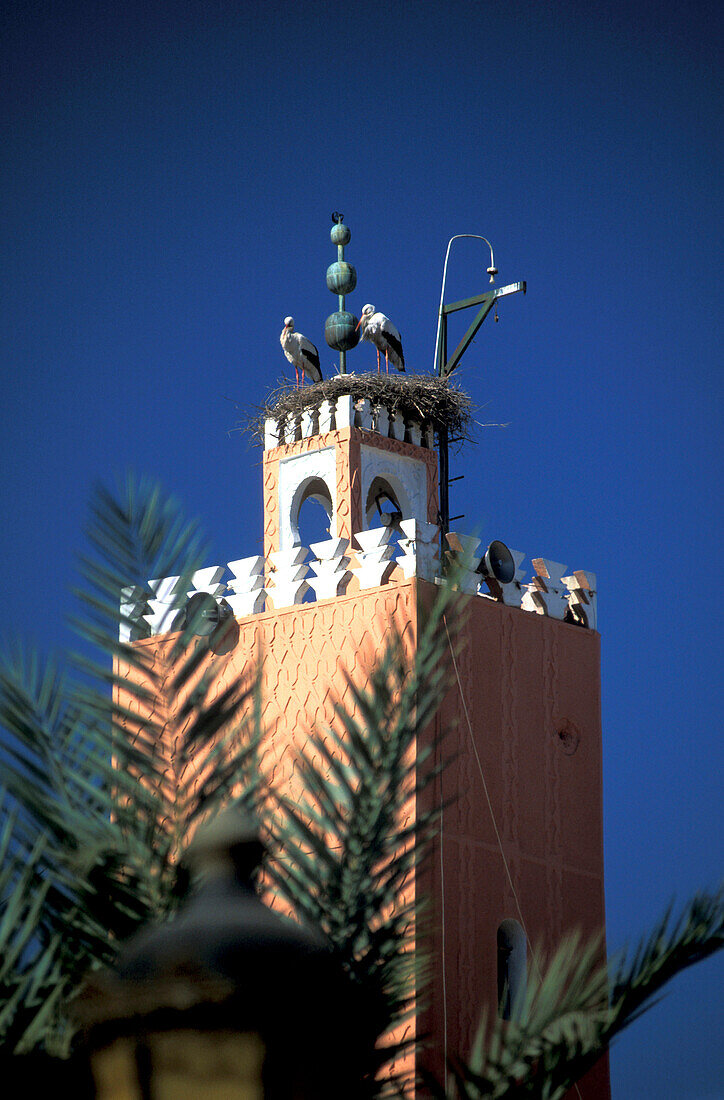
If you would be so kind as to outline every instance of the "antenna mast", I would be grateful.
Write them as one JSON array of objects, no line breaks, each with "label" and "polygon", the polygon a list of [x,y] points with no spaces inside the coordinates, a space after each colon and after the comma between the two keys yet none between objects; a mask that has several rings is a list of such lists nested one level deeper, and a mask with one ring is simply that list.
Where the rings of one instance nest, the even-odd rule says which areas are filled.
[{"label": "antenna mast", "polygon": [[[484,241],[490,251],[490,266],[486,269],[492,285],[498,270],[495,266],[492,244],[484,237],[477,234],[458,234],[449,239],[445,257],[438,320],[434,366],[435,374],[446,380],[458,366],[463,355],[470,345],[487,316],[496,305],[498,298],[519,292],[526,293],[526,282],[518,282],[459,301],[445,305],[444,300],[448,262],[452,244],[456,239],[471,238]],[[447,427],[440,426],[438,433],[440,472],[440,510],[441,542],[443,546],[450,522],[449,509],[449,440]],[[474,319],[449,359],[447,351],[447,321],[450,314],[476,305],[480,307]]]}]

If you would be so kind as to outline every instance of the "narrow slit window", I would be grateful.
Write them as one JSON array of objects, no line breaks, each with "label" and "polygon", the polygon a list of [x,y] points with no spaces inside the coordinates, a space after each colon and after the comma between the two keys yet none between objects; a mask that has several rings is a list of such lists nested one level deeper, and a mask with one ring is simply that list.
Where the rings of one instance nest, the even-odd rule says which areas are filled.
[{"label": "narrow slit window", "polygon": [[500,924],[497,934],[497,967],[499,1015],[505,1020],[511,1019],[515,1007],[521,1004],[525,996],[527,980],[527,949],[525,933],[520,923],[513,919],[506,919]]}]

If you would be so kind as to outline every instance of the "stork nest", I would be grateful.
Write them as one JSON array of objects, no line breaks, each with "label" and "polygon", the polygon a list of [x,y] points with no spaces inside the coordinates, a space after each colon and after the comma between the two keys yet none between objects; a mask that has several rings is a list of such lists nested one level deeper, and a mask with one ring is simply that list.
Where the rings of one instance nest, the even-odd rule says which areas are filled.
[{"label": "stork nest", "polygon": [[288,415],[297,416],[310,407],[316,407],[324,400],[333,401],[341,395],[350,395],[356,400],[367,398],[373,406],[385,406],[393,415],[398,413],[421,424],[431,424],[436,432],[441,428],[447,428],[450,436],[461,440],[469,438],[469,430],[472,418],[472,404],[469,395],[448,381],[432,375],[389,375],[375,373],[337,375],[298,389],[290,388],[288,382],[271,392],[264,403],[250,418],[248,426],[253,436],[263,441],[265,419],[273,419],[279,421]]}]

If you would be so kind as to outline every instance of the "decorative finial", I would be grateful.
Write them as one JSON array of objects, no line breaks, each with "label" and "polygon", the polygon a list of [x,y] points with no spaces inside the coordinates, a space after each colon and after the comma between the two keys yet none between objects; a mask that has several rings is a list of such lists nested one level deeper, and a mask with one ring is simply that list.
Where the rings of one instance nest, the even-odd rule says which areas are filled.
[{"label": "decorative finial", "polygon": [[356,288],[357,276],[355,268],[344,260],[344,247],[351,240],[351,233],[348,227],[343,224],[343,215],[335,210],[332,214],[333,227],[330,234],[331,241],[338,248],[338,260],[327,268],[326,280],[329,291],[338,295],[339,309],[328,317],[325,326],[325,338],[328,345],[340,353],[340,374],[346,374],[346,352],[356,346],[359,340],[359,335],[357,331],[358,318],[345,310],[345,296]]}]

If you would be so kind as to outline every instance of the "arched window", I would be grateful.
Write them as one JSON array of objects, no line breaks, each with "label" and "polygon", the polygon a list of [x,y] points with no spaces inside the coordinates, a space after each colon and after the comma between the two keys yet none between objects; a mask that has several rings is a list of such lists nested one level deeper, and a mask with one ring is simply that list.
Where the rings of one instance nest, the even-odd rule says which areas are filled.
[{"label": "arched window", "polygon": [[497,978],[499,1015],[506,1020],[511,1019],[514,1009],[522,1004],[525,994],[527,979],[526,937],[522,927],[515,919],[506,919],[500,925],[497,932]]},{"label": "arched window", "polygon": [[313,543],[326,541],[331,537],[330,530],[332,524],[333,508],[330,492],[325,482],[320,478],[311,478],[300,487],[298,509],[296,516],[292,515],[292,531],[295,545],[308,547]]},{"label": "arched window", "polygon": [[377,476],[371,483],[365,504],[365,528],[371,529],[383,526],[389,528],[391,532],[390,543],[396,547],[403,536],[400,520],[410,518],[409,505],[403,488],[400,484],[393,485],[390,480]]},{"label": "arched window", "polygon": [[412,514],[410,504],[402,484],[398,478],[377,476],[371,481],[365,504],[365,526],[369,529],[385,525],[390,525],[390,520],[383,518],[390,515],[394,517],[392,525],[400,533],[397,516],[402,519],[409,519]]},{"label": "arched window", "polygon": [[[332,522],[333,507],[328,488],[322,479],[314,478],[309,481],[302,491],[294,533],[296,546],[303,546],[309,549],[314,544],[327,541],[331,538],[330,529]],[[316,602],[316,595],[311,586],[302,599],[303,603]]]}]

